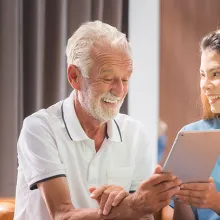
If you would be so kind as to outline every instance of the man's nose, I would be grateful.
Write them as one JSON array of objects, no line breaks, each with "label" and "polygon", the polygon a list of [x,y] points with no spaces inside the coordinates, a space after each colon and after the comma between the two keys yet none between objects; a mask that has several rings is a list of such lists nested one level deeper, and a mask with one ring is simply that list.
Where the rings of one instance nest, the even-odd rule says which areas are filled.
[{"label": "man's nose", "polygon": [[112,87],[111,91],[112,93],[113,94],[118,97],[122,97],[124,94],[124,85],[122,80],[120,79],[118,79],[114,81]]}]

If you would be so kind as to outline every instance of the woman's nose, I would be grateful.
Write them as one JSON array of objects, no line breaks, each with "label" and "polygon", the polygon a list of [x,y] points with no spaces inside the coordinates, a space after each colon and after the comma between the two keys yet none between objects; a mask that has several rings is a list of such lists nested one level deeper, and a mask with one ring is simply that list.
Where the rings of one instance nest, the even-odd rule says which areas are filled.
[{"label": "woman's nose", "polygon": [[206,78],[201,80],[201,89],[205,90],[209,90],[213,88],[214,86],[213,82],[209,79],[206,77]]}]

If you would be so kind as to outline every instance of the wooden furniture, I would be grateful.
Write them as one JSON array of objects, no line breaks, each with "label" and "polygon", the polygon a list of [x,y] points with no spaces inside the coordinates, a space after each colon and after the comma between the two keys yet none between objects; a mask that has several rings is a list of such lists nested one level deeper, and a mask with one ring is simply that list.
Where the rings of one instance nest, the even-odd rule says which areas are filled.
[{"label": "wooden furniture", "polygon": [[15,199],[13,198],[0,198],[0,220],[13,220],[14,214],[15,203]]}]

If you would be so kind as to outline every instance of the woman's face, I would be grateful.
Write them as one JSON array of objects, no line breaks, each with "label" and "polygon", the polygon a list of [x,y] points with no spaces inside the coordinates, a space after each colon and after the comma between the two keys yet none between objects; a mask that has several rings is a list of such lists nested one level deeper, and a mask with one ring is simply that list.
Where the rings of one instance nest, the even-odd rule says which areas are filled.
[{"label": "woman's face", "polygon": [[207,98],[211,107],[211,111],[216,114],[220,114],[220,53],[210,49],[207,49],[202,52],[201,58],[200,75],[201,76],[200,81],[200,86]]}]

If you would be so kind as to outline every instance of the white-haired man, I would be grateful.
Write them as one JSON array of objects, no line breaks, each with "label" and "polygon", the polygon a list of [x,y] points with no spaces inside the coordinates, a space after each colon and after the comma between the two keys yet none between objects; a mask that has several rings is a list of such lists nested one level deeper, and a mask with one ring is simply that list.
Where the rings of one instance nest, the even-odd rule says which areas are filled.
[{"label": "white-haired man", "polygon": [[169,204],[171,196],[179,190],[180,181],[170,174],[161,174],[161,167],[157,168],[151,177],[151,167],[148,150],[148,142],[142,125],[128,116],[119,114],[119,110],[128,91],[128,83],[132,73],[132,62],[130,46],[125,35],[112,26],[99,21],[84,23],[68,41],[66,52],[68,65],[68,80],[74,90],[68,98],[46,109],[42,109],[25,119],[18,142],[18,160],[19,164],[16,197],[15,220],[31,219],[38,220],[59,219],[73,220],[120,219],[141,219]]}]

